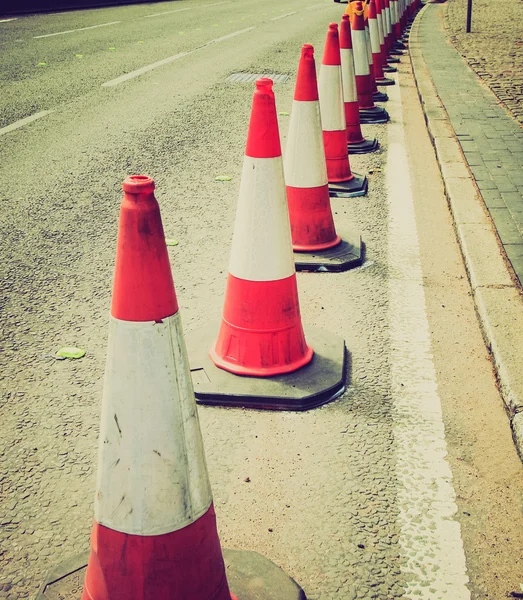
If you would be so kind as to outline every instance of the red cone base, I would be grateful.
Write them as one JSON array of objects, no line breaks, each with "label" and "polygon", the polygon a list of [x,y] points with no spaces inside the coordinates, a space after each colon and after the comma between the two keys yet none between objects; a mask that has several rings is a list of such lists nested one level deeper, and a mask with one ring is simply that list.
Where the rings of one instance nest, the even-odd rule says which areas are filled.
[{"label": "red cone base", "polygon": [[209,354],[215,365],[227,371],[240,375],[264,377],[293,372],[311,361],[314,352],[306,343],[301,322],[298,299],[296,275],[279,280],[269,281],[250,281],[237,278],[229,273],[224,304],[223,317],[218,337]]},{"label": "red cone base", "polygon": [[158,536],[145,536],[131,535],[112,530],[95,522],[91,538],[91,553],[87,569],[84,590],[80,600],[170,600],[177,598],[200,600],[231,600],[225,573],[225,568],[217,532],[214,508],[212,504],[208,511],[199,519],[181,530]]}]

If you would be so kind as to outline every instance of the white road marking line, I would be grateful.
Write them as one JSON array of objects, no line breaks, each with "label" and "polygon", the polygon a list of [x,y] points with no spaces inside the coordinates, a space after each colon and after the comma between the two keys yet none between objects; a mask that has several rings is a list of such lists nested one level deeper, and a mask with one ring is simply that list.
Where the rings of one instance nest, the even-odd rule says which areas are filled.
[{"label": "white road marking line", "polygon": [[191,7],[186,7],[188,8],[183,8],[170,11],[152,14],[148,15],[145,15],[144,18],[150,18],[169,14],[181,12],[185,11],[190,10],[193,8]]},{"label": "white road marking line", "polygon": [[0,23],[3,23],[13,21],[18,19],[16,18],[10,18],[6,19],[2,19],[1,18]]},{"label": "white road marking line", "polygon": [[228,0],[226,1],[218,2],[210,4],[204,5],[202,6],[204,7],[208,7],[220,5],[224,4],[229,3],[230,0]]},{"label": "white road marking line", "polygon": [[322,4],[317,4],[306,7],[306,10],[309,10],[320,7],[324,7],[328,5],[325,3],[320,3]]},{"label": "white road marking line", "polygon": [[436,373],[432,358],[429,329],[425,306],[424,285],[405,141],[399,84],[390,91],[387,105],[391,118],[388,128],[388,142],[386,176],[389,210],[388,254],[392,272],[389,281],[389,289],[391,340],[391,364],[394,434],[397,460],[396,473],[398,484],[397,500],[399,509],[400,541],[404,562],[401,567],[406,583],[405,598],[421,600],[444,598],[455,600],[470,600],[466,562],[459,523],[454,517],[457,510],[450,466],[446,460],[447,450],[440,398],[438,394]]},{"label": "white road marking line", "polygon": [[114,21],[116,22],[111,22],[92,26],[76,29],[59,32],[42,35],[38,36],[34,36],[33,39],[38,39],[61,35],[78,32],[81,31],[90,30],[95,28],[104,27],[112,25],[121,23],[121,21]]},{"label": "white road marking line", "polygon": [[20,120],[0,129],[0,135],[3,135],[19,128],[29,123],[45,116],[55,111],[52,110],[45,110],[47,111],[42,111]]},{"label": "white road marking line", "polygon": [[297,13],[297,11],[295,11],[286,14],[271,18],[271,19],[269,20],[274,21],[285,18],[286,17],[293,15]]},{"label": "white road marking line", "polygon": [[172,62],[177,60],[190,53],[191,52],[183,52],[146,66],[121,76],[117,78],[102,84],[102,87],[112,87],[124,82],[128,80],[139,76],[147,72],[156,68]]},{"label": "white road marking line", "polygon": [[219,43],[220,42],[234,37],[252,30],[256,28],[253,25],[252,27],[246,28],[232,33],[221,37],[210,41],[197,48],[196,48],[191,52],[193,52],[201,48],[206,47],[215,43]]},{"label": "white road marking line", "polygon": [[245,29],[237,31],[222,37],[210,41],[189,51],[180,53],[162,60],[143,67],[139,69],[126,74],[107,82],[103,83],[101,87],[112,87],[141,75],[156,68],[175,61],[183,57],[193,53],[200,49],[231,38],[254,29],[256,27],[250,27]]}]

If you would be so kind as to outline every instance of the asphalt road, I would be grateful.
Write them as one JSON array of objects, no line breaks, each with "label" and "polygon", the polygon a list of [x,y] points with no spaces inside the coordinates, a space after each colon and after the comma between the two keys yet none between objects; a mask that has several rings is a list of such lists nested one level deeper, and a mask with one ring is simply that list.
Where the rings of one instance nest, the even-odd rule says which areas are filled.
[{"label": "asphalt road", "polygon": [[[320,60],[327,23],[338,19],[343,8],[331,1],[181,1],[28,17],[1,23],[0,251],[3,351],[1,358],[0,597],[12,600],[32,595],[48,567],[87,548],[92,515],[98,426],[121,182],[130,173],[148,174],[155,179],[166,235],[180,242],[169,251],[186,334],[220,317],[253,85],[226,82],[232,72],[289,74],[289,82],[275,85],[281,136],[285,143],[300,46],[313,42]],[[378,153],[350,158],[353,171],[369,174],[369,196],[332,203],[337,223],[360,231],[367,248],[364,267],[344,274],[300,274],[298,280],[303,321],[344,336],[350,355],[348,392],[332,404],[306,413],[276,413],[203,407],[199,410],[223,546],[257,550],[279,564],[303,586],[310,600],[365,598],[499,598],[520,588],[521,570],[523,477],[476,317],[435,161],[414,91],[407,58],[402,59],[398,84],[389,90],[392,124],[364,128],[367,136],[377,136],[382,146]],[[57,361],[52,357],[61,346],[84,347],[87,356],[79,361]],[[216,182],[217,175],[229,175],[232,181]]]}]

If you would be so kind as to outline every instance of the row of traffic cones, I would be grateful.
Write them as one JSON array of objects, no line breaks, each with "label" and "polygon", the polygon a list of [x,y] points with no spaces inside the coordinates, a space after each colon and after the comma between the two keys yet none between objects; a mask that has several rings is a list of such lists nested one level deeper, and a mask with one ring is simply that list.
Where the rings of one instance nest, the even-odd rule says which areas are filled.
[{"label": "row of traffic cones", "polygon": [[[360,1],[354,4],[352,37],[346,15],[341,24],[341,54],[336,23],[329,27],[318,92],[313,47],[306,43],[301,52],[284,169],[271,79],[256,81],[241,183],[222,320],[217,337],[215,327],[191,334],[187,353],[153,179],[135,175],[124,180],[118,238],[101,421],[94,522],[87,568],[83,559],[66,569],[58,569],[42,588],[40,597],[45,599],[50,588],[56,596],[96,600],[246,600],[276,598],[283,600],[305,600],[304,591],[275,565],[255,553],[221,552],[191,373],[204,369],[212,390],[196,385],[196,395],[203,402],[282,409],[305,409],[333,399],[345,390],[345,345],[341,337],[302,326],[293,253],[326,253],[346,243],[336,232],[330,207],[329,180],[342,187],[356,179],[348,164],[347,144],[365,144],[357,123],[354,88],[341,100],[341,81],[346,89],[352,65],[358,87],[368,92],[367,83],[360,82],[369,63],[351,59],[352,46],[366,48],[365,27],[361,27],[363,8]],[[68,578],[85,572],[84,585],[67,584]],[[392,11],[391,24],[401,23],[402,13]],[[370,0],[369,23],[374,20],[373,4]],[[373,53],[373,65],[382,54],[381,50]],[[391,0],[391,5],[402,5],[403,0]],[[378,30],[370,25],[371,38]]]}]

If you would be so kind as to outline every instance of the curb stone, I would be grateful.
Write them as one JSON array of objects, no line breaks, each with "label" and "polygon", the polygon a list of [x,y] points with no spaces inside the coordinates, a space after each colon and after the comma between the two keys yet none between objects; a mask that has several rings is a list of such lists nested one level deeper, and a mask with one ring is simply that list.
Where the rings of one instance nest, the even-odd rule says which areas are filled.
[{"label": "curb stone", "polygon": [[439,97],[424,59],[419,38],[419,26],[429,4],[425,4],[416,17],[409,36],[409,51],[414,77],[429,133],[440,168],[446,196],[454,221],[455,230],[464,260],[484,339],[493,359],[493,363],[511,426],[513,439],[519,455],[523,461],[523,370],[520,365],[523,354],[523,296],[508,266],[501,243],[486,208],[484,200],[475,184],[446,111]]}]

